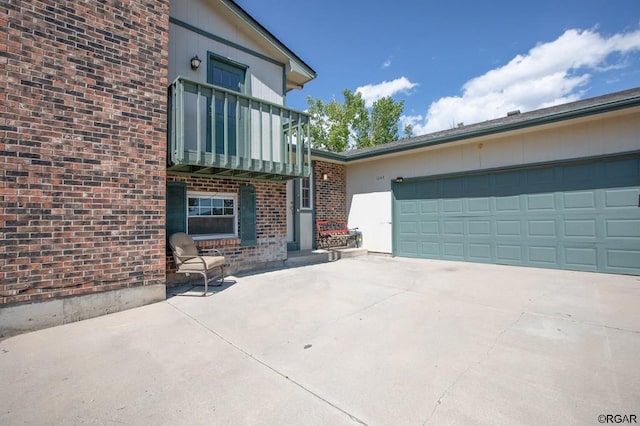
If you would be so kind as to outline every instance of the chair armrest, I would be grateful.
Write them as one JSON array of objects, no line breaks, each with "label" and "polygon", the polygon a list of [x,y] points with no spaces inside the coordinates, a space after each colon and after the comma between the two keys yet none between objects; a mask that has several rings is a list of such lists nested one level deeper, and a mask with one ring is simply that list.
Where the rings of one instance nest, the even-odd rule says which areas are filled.
[{"label": "chair armrest", "polygon": [[213,248],[209,248],[211,249],[199,249],[198,251],[200,255],[206,255],[223,256],[222,252],[220,250]]}]

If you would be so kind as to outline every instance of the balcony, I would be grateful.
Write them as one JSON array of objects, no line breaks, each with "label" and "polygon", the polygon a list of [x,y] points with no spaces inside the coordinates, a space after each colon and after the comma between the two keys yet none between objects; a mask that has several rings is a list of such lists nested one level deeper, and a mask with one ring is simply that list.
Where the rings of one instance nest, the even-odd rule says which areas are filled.
[{"label": "balcony", "polygon": [[178,77],[169,87],[169,123],[168,170],[184,173],[248,179],[279,181],[310,176],[310,164],[309,121],[309,115],[280,105],[215,86]]}]

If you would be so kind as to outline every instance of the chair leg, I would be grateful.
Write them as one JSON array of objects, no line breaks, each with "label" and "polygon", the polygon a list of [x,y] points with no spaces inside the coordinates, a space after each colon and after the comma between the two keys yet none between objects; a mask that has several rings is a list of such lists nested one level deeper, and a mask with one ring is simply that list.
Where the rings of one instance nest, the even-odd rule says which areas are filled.
[{"label": "chair leg", "polygon": [[207,271],[203,272],[202,273],[202,274],[204,278],[204,292],[202,295],[202,296],[206,296],[208,291],[208,278],[206,272]]},{"label": "chair leg", "polygon": [[[177,273],[182,273],[188,275],[192,273],[198,273],[202,275],[204,280],[204,293],[200,296],[206,296],[208,292],[208,280],[207,271],[183,271]],[[224,283],[224,266],[225,265],[221,266],[221,276],[220,280],[221,280],[219,284],[214,284],[214,286],[222,286]]]}]

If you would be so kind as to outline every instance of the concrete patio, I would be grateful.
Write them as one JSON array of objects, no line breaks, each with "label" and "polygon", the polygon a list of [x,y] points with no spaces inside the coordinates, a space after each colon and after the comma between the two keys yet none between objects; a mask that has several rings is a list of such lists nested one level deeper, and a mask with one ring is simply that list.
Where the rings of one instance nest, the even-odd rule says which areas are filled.
[{"label": "concrete patio", "polygon": [[13,337],[0,342],[0,424],[146,424],[150,425],[203,424],[317,425],[362,424],[381,425],[466,424],[506,425],[523,424],[599,424],[598,415],[640,415],[640,277],[596,274],[452,262],[405,259],[372,255],[228,279],[225,287],[210,297],[174,296],[163,302],[111,315]]}]

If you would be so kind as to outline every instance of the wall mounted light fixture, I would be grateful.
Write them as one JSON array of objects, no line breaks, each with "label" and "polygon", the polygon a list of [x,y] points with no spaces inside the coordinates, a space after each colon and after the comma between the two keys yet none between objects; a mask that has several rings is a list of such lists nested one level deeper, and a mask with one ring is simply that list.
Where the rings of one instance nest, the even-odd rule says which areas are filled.
[{"label": "wall mounted light fixture", "polygon": [[196,54],[195,56],[191,58],[190,63],[191,69],[195,71],[196,70],[198,69],[202,61],[201,60]]},{"label": "wall mounted light fixture", "polygon": [[396,179],[396,183],[402,183],[404,179],[402,178],[404,177],[397,177]]},{"label": "wall mounted light fixture", "polygon": [[328,180],[328,176],[325,172],[325,174],[323,174],[323,180],[326,181]]}]

